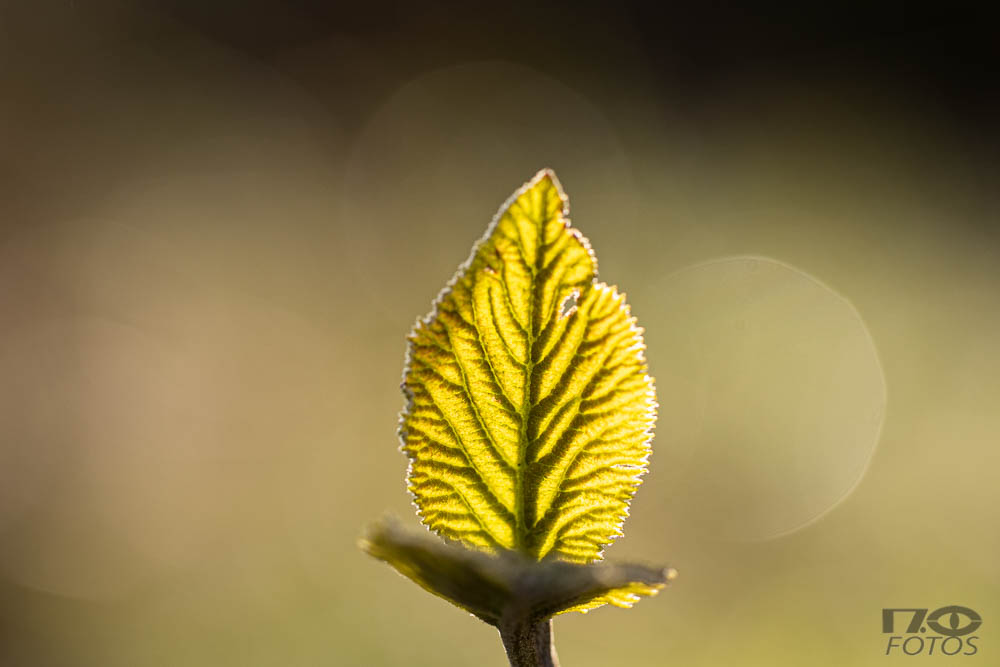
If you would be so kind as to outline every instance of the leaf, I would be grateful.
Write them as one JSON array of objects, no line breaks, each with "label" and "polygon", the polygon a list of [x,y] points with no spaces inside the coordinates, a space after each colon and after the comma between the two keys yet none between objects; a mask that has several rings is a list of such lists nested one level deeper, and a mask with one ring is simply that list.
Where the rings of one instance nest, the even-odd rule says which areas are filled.
[{"label": "leaf", "polygon": [[418,322],[410,336],[403,386],[408,402],[400,420],[401,447],[411,460],[407,481],[423,522],[442,536],[488,552],[517,551],[534,560],[552,557],[581,564],[601,558],[603,548],[619,535],[632,497],[646,469],[656,405],[652,379],[647,374],[642,336],[620,292],[596,280],[596,260],[587,240],[569,224],[567,201],[552,171],[542,170],[503,205],[485,235],[437,299],[431,314]]},{"label": "leaf", "polygon": [[490,624],[497,625],[512,594],[512,568],[508,567],[508,562],[493,558],[482,552],[465,549],[427,536],[417,536],[403,531],[395,522],[386,520],[370,527],[360,543],[361,548],[370,555],[389,564],[426,590],[462,608]]},{"label": "leaf", "polygon": [[608,602],[628,608],[642,596],[654,595],[677,575],[673,568],[652,568],[640,565],[604,563],[578,564],[555,560],[539,563],[520,553],[505,550],[494,555],[465,548],[456,543],[445,543],[426,535],[409,534],[392,521],[384,521],[372,527],[360,546],[372,556],[386,562],[425,589],[468,611],[486,622],[499,627],[505,619],[516,618],[537,621],[568,611],[584,611]]}]

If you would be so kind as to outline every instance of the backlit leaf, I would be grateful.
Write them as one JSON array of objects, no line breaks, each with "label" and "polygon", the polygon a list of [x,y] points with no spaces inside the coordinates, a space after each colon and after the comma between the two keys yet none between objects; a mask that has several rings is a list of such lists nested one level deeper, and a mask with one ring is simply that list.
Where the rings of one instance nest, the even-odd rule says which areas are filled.
[{"label": "backlit leaf", "polygon": [[[435,302],[433,311],[411,332],[403,385],[408,401],[399,426],[403,449],[411,461],[407,480],[423,522],[440,535],[488,552],[516,551],[534,561],[548,557],[584,564],[601,558],[602,551],[620,532],[632,497],[646,468],[656,404],[652,379],[647,374],[641,333],[620,292],[596,280],[596,260],[587,240],[569,224],[567,201],[552,171],[543,170],[502,205],[485,236]],[[638,588],[615,592],[608,590],[575,604],[580,609],[608,602],[627,605]]]}]

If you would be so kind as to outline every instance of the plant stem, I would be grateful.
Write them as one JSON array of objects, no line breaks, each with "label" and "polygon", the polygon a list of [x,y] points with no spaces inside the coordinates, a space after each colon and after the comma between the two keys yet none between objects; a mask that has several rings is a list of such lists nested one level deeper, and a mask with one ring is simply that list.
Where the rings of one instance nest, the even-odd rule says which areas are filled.
[{"label": "plant stem", "polygon": [[504,622],[499,626],[500,635],[510,663],[511,667],[559,667],[559,663],[552,638],[551,619],[539,620],[523,618]]}]

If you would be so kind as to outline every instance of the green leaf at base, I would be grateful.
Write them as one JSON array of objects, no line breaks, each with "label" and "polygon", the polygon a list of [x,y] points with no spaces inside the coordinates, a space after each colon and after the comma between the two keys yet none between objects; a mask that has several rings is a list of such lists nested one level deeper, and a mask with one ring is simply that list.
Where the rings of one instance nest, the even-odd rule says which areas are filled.
[{"label": "green leaf at base", "polygon": [[539,562],[510,550],[494,555],[468,549],[457,543],[446,543],[427,533],[415,534],[403,530],[394,521],[386,520],[372,526],[360,546],[372,556],[387,563],[425,589],[468,611],[487,623],[496,626],[513,617],[538,621],[569,611],[585,611],[607,603],[628,608],[641,597],[654,595],[677,575],[673,568],[654,568],[641,565],[603,562],[578,564],[553,559]]}]

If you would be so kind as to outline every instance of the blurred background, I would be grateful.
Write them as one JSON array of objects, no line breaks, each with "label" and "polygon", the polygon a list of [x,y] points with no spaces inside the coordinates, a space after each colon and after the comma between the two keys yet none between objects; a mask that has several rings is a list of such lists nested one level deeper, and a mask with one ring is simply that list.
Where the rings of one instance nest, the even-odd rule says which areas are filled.
[{"label": "blurred background", "polygon": [[[661,407],[650,470],[611,558],[669,563],[681,573],[673,587],[629,611],[607,609],[558,617],[554,633],[564,665],[877,665],[911,661],[998,664],[1000,606],[1000,353],[1000,207],[995,34],[983,15],[961,6],[925,12],[897,3],[801,9],[582,3],[566,7],[445,3],[9,1],[0,1],[0,664],[15,666],[505,665],[496,631],[406,581],[355,548],[364,525],[389,511],[417,530],[395,432],[406,335],[510,193],[542,167],[554,167],[571,199],[573,220],[597,250],[602,280],[621,286],[644,328]],[[975,608],[984,619],[976,656],[885,657],[882,607]]]}]

